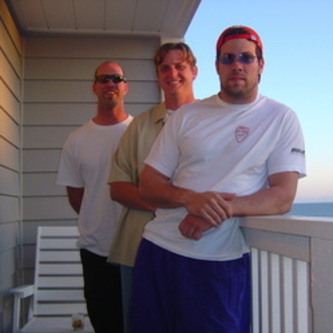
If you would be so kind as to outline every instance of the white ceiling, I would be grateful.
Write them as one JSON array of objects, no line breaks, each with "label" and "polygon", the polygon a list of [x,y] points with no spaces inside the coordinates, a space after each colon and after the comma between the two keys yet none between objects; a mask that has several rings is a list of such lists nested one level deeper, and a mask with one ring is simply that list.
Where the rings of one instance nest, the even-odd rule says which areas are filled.
[{"label": "white ceiling", "polygon": [[26,36],[41,34],[61,34],[80,35],[97,34],[148,35],[165,36],[175,38],[183,38],[188,27],[201,1],[202,0],[5,0],[22,34]]}]

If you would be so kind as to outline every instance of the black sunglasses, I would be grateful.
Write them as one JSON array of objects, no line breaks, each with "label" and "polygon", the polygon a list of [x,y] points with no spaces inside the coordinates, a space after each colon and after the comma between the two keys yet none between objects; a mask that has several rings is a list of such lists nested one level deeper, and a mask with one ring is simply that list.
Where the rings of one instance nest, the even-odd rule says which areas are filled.
[{"label": "black sunglasses", "polygon": [[254,62],[254,61],[257,57],[251,54],[247,53],[243,53],[235,54],[228,53],[219,57],[218,60],[223,64],[227,65],[231,64],[235,61],[236,61],[242,64],[250,64]]},{"label": "black sunglasses", "polygon": [[121,82],[125,82],[126,84],[126,78],[124,75],[114,74],[112,75],[100,75],[95,78],[95,83],[98,82],[104,84],[110,81],[110,80],[114,83],[116,84]]}]

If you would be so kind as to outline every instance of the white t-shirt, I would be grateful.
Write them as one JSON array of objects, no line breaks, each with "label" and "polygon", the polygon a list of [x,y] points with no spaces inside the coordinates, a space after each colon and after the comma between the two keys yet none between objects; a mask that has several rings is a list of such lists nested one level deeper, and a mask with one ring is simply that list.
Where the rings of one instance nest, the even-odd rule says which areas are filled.
[{"label": "white t-shirt", "polygon": [[109,186],[107,182],[110,171],[110,162],[121,136],[134,117],[130,116],[123,122],[108,126],[101,126],[96,124],[91,120],[70,134],[64,145],[62,153],[56,183],[61,185],[79,188],[84,188],[84,195],[79,215],[78,224],[80,235],[78,242],[79,248],[85,248],[94,253],[103,256],[107,256],[109,251],[116,227],[122,208],[119,204],[111,200],[109,192]]},{"label": "white t-shirt", "polygon": [[[238,196],[249,195],[267,187],[268,176],[279,172],[296,171],[301,177],[305,175],[304,140],[297,117],[293,111],[286,106],[263,96],[258,96],[254,103],[237,105],[224,103],[218,96],[214,95],[206,99],[182,107],[170,117],[154,144],[145,162],[168,177],[175,186],[194,190],[198,192],[211,191],[234,193]],[[154,220],[147,224],[143,237],[170,251],[193,258],[209,260],[228,260],[238,258],[248,250],[239,227],[239,218],[235,217],[224,222],[220,227],[211,229],[198,241],[185,238],[179,233],[178,226],[187,213],[186,208],[158,209]]]}]

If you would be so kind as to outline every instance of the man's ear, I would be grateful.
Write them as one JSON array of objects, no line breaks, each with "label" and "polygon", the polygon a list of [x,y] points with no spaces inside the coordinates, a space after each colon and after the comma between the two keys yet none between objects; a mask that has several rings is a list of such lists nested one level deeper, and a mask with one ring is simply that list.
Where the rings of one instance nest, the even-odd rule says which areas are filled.
[{"label": "man's ear", "polygon": [[218,67],[220,62],[219,61],[217,58],[215,61],[215,68],[218,75],[219,75],[219,67]]},{"label": "man's ear", "polygon": [[198,67],[197,66],[193,66],[192,68],[192,72],[194,77],[193,76],[193,80],[195,80],[198,74]]},{"label": "man's ear", "polygon": [[259,66],[258,73],[261,74],[263,73],[265,62],[263,58],[261,58],[260,60],[259,58],[258,64]]},{"label": "man's ear", "polygon": [[96,83],[94,80],[94,83],[92,85],[92,90],[95,95],[96,93]]},{"label": "man's ear", "polygon": [[129,86],[127,82],[125,84],[125,94],[123,95],[127,95],[127,94],[129,90]]}]

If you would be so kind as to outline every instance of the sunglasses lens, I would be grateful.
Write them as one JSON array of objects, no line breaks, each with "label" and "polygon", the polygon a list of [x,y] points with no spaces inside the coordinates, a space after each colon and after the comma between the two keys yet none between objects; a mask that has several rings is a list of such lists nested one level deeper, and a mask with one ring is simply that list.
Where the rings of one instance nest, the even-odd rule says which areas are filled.
[{"label": "sunglasses lens", "polygon": [[223,64],[228,65],[234,62],[234,61],[236,57],[236,55],[232,54],[224,54],[224,55],[220,57],[220,62]]},{"label": "sunglasses lens", "polygon": [[107,83],[109,80],[109,78],[105,75],[101,75],[97,77],[95,81],[103,84]]},{"label": "sunglasses lens", "polygon": [[102,75],[98,76],[95,80],[95,82],[100,82],[98,83],[104,84],[112,80],[112,82],[116,84],[122,82],[122,81],[126,82],[126,78],[122,75],[119,75],[115,74],[113,75]]},{"label": "sunglasses lens", "polygon": [[122,81],[123,81],[123,80],[122,76],[118,75],[113,75],[112,79],[113,83],[118,83]]},{"label": "sunglasses lens", "polygon": [[240,53],[238,57],[238,61],[243,64],[249,64],[253,62],[255,58],[253,55],[245,53]]}]

